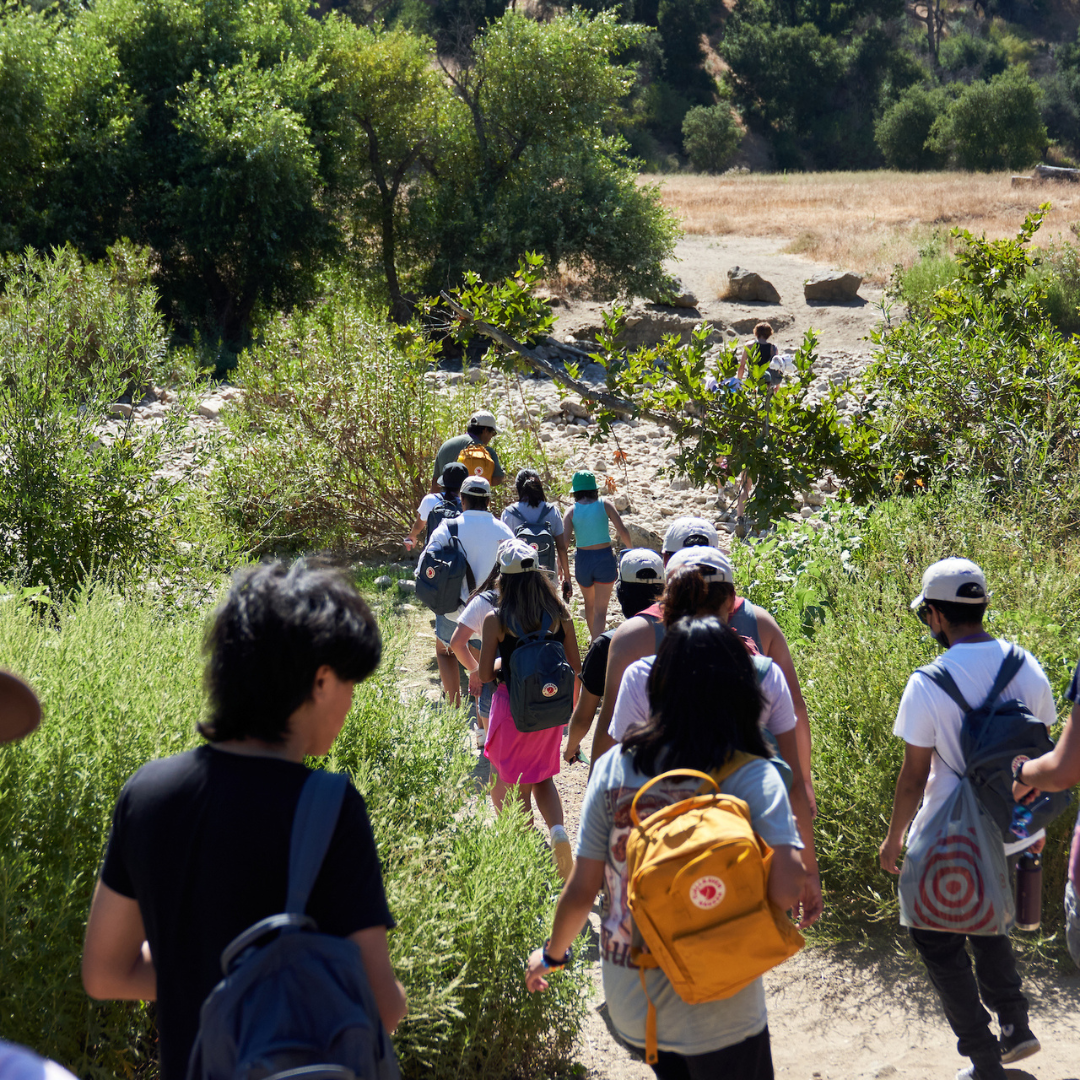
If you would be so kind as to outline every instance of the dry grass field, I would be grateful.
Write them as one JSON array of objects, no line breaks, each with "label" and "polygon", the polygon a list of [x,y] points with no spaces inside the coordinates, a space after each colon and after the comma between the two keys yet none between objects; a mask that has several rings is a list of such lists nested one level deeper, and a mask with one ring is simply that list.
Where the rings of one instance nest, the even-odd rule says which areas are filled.
[{"label": "dry grass field", "polygon": [[875,283],[885,283],[894,264],[910,265],[923,245],[937,232],[945,236],[956,226],[993,238],[1014,236],[1026,213],[1047,200],[1053,206],[1035,241],[1044,246],[1057,235],[1075,241],[1068,226],[1080,217],[1080,188],[1069,184],[1035,183],[1014,187],[1008,174],[934,173],[916,174],[878,171],[858,173],[683,175],[642,178],[642,182],[659,182],[664,204],[678,215],[686,234],[784,237],[789,241],[785,250],[824,264],[853,269]]}]

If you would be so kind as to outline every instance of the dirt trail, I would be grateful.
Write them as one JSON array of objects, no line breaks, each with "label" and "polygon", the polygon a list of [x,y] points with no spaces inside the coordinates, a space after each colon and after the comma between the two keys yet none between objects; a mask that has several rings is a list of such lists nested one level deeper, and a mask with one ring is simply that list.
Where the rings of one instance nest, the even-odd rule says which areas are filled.
[{"label": "dirt trail", "polygon": [[[955,1042],[919,962],[904,949],[900,931],[876,945],[812,946],[766,977],[775,1075],[796,1080],[950,1080],[967,1062],[956,1053]],[[784,349],[796,347],[810,326],[820,333],[819,355],[864,363],[871,347],[866,337],[881,318],[880,290],[863,287],[860,301],[847,305],[808,305],[802,298],[802,280],[822,267],[781,251],[783,240],[727,236],[718,238],[688,237],[680,242],[671,268],[698,297],[701,316],[721,318],[729,326],[737,319],[768,318],[777,330],[776,342]],[[1032,1005],[1032,1027],[1045,1046],[1042,1052],[1007,1073],[1015,1080],[1080,1080],[1080,973],[1023,972]],[[593,964],[594,993],[575,1061],[594,1080],[649,1080],[653,1071],[615,1038],[606,1025],[598,962]],[[440,686],[433,656],[434,622],[423,609],[412,609],[411,646],[401,665],[404,690],[438,697]],[[734,264],[757,271],[773,282],[782,297],[780,305],[730,305],[715,298]],[[572,839],[576,837],[579,811],[587,779],[587,767],[569,766],[556,778]],[[597,306],[576,302],[560,307],[557,332],[561,336],[594,319]],[[644,485],[659,503],[688,497],[689,493],[671,491],[666,476],[651,471],[656,450]],[[688,502],[679,512],[700,512]],[[612,626],[621,617],[612,605]],[[1046,896],[1045,904],[1060,903],[1059,898]],[[593,458],[601,455],[602,447],[588,451]],[[634,453],[647,453],[639,442]]]}]

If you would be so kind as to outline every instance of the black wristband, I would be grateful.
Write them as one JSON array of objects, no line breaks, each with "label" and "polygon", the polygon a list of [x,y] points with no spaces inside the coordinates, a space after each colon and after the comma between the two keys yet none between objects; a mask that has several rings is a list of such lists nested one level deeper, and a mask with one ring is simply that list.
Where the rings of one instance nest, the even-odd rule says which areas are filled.
[{"label": "black wristband", "polygon": [[573,950],[572,946],[568,948],[562,960],[557,960],[549,955],[548,950],[550,943],[550,938],[544,942],[542,949],[542,959],[545,966],[550,969],[556,969],[564,967],[569,964],[573,957]]},{"label": "black wristband", "polygon": [[1012,769],[1012,778],[1014,782],[1026,786],[1030,786],[1025,783],[1021,776],[1023,767],[1029,759],[1025,757],[1021,757],[1014,761]]}]

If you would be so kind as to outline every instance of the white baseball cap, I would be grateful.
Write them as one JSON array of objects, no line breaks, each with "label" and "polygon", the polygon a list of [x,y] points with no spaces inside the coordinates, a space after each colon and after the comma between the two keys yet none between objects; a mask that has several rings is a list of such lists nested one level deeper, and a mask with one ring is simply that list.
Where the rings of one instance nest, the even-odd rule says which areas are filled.
[{"label": "white baseball cap", "polygon": [[519,573],[537,570],[539,565],[536,551],[526,542],[518,538],[511,538],[503,541],[499,544],[497,556],[500,571],[505,574]]},{"label": "white baseball cap", "polygon": [[712,583],[718,581],[733,583],[733,570],[731,562],[725,554],[717,548],[697,545],[680,549],[673,554],[666,565],[666,577],[669,578],[678,570],[685,567],[697,570]]},{"label": "white baseball cap", "polygon": [[633,583],[662,584],[664,577],[664,564],[659,554],[649,548],[631,548],[623,552],[619,564],[620,581]]},{"label": "white baseball cap", "polygon": [[676,552],[683,548],[694,546],[718,547],[718,534],[713,524],[704,518],[688,516],[677,518],[668,529],[663,541],[662,551],[666,553]]},{"label": "white baseball cap", "polygon": [[497,435],[499,430],[497,426],[495,417],[490,411],[480,411],[472,415],[467,426],[468,427],[485,427],[493,429]]},{"label": "white baseball cap", "polygon": [[988,596],[985,576],[980,567],[972,561],[963,558],[951,557],[935,563],[925,570],[922,580],[922,591],[909,605],[914,611],[927,600],[937,600],[945,602],[969,604],[983,604],[987,602]]},{"label": "white baseball cap", "polygon": [[470,495],[482,497],[489,497],[491,493],[491,488],[489,482],[483,477],[470,476],[462,482],[460,489],[461,495]]}]

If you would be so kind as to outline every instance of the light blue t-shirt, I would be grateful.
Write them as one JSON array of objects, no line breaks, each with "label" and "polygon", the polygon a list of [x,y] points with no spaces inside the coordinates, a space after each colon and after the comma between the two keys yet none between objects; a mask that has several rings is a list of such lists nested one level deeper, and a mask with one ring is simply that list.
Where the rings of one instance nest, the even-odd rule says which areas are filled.
[{"label": "light blue t-shirt", "polygon": [[[577,857],[605,861],[606,903],[601,922],[602,975],[609,1014],[617,1031],[629,1043],[644,1048],[647,1002],[641,987],[639,970],[630,960],[631,918],[627,903],[626,843],[631,830],[630,805],[638,789],[650,778],[633,768],[632,755],[616,745],[596,762],[581,809]],[[658,1048],[686,1055],[704,1054],[733,1045],[762,1032],[767,1019],[763,982],[759,978],[728,999],[692,1005],[682,1001],[659,968],[645,971],[649,996],[657,1010]],[[759,758],[743,766],[720,783],[721,791],[747,802],[754,831],[770,846],[803,847],[780,773],[767,761]],[[695,792],[701,781],[690,778],[655,785],[639,804],[639,815],[646,816]]]}]

